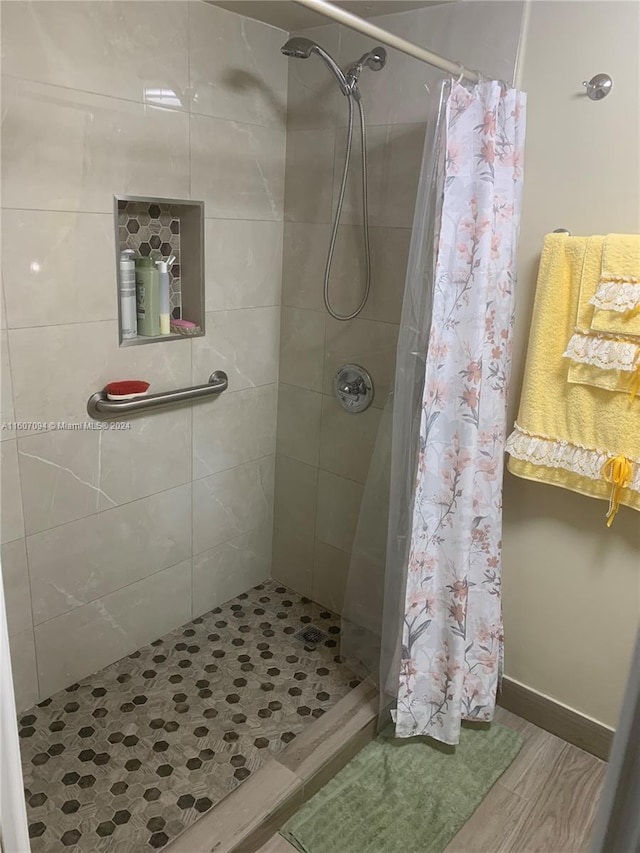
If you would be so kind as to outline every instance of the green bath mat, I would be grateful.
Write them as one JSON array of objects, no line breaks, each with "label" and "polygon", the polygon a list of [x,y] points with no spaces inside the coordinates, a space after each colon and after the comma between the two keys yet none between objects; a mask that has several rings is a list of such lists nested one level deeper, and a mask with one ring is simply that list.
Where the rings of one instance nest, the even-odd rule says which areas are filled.
[{"label": "green bath mat", "polygon": [[439,853],[476,809],[493,784],[514,760],[523,743],[522,734],[493,723],[490,728],[463,728],[457,748],[437,745],[426,737],[407,740],[378,738],[366,747],[288,821],[280,833],[301,853]]}]

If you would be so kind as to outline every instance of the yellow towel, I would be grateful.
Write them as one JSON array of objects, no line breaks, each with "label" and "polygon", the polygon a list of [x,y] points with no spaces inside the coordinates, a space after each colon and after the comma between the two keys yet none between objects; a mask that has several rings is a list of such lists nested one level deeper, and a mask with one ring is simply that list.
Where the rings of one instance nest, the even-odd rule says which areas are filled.
[{"label": "yellow towel", "polygon": [[515,429],[507,441],[508,467],[512,473],[525,478],[555,484],[593,497],[609,500],[615,488],[602,471],[610,461],[621,456],[630,461],[630,484],[616,490],[619,502],[640,511],[640,406],[630,406],[625,396],[587,385],[567,383],[569,360],[563,357],[567,343],[573,333],[577,314],[581,280],[585,276],[596,284],[600,274],[599,238],[570,237],[560,234],[550,234],[545,239],[542,254],[532,321],[523,390]]},{"label": "yellow towel", "polygon": [[640,336],[640,299],[640,235],[609,234],[604,240],[602,252],[602,269],[596,291],[589,301],[594,308],[591,324],[592,330],[626,336]]},{"label": "yellow towel", "polygon": [[[611,268],[614,264],[625,275],[629,269],[635,269],[635,237],[627,235],[610,235],[606,237],[596,236],[586,238],[585,253],[580,280],[574,332],[570,337],[565,354],[571,360],[568,371],[568,382],[590,385],[612,391],[618,391],[628,394],[632,392],[636,369],[640,364],[640,338],[632,334],[634,324],[640,320],[614,311],[596,309],[593,304],[598,290],[604,280],[610,286],[612,278]],[[602,328],[596,331],[593,326],[596,313]],[[596,269],[600,264],[602,268],[595,274]],[[624,322],[629,322],[631,326],[625,327]]]},{"label": "yellow towel", "polygon": [[[616,369],[603,369],[592,364],[572,362],[569,366],[567,382],[589,385],[609,391],[624,393],[627,397],[629,403],[635,403],[636,400],[640,401],[637,391],[634,396],[634,390],[638,375],[638,371],[626,372]],[[636,351],[640,354],[640,348]]]}]

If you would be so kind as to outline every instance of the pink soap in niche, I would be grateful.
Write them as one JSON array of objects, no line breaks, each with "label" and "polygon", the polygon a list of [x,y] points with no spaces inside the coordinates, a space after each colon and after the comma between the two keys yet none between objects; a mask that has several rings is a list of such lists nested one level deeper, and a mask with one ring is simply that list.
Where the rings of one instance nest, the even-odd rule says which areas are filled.
[{"label": "pink soap in niche", "polygon": [[191,321],[179,319],[172,319],[170,323],[170,328],[171,332],[187,336],[199,334],[201,330],[199,326]]}]

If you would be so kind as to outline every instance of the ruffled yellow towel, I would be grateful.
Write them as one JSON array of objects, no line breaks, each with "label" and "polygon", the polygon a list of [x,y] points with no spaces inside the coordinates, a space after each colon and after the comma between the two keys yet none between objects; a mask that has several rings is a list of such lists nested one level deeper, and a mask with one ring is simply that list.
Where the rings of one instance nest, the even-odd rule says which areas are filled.
[{"label": "ruffled yellow towel", "polygon": [[[567,345],[565,356],[571,360],[568,373],[568,382],[580,383],[629,394],[632,403],[640,378],[640,312],[619,310],[612,307],[633,303],[634,277],[631,272],[637,270],[640,259],[640,238],[632,234],[586,237],[585,262],[580,284],[575,330]],[[602,263],[598,278],[593,275],[594,265]],[[606,310],[596,307],[603,304],[606,298],[610,307]],[[640,293],[640,278],[637,286]]]},{"label": "ruffled yellow towel", "polygon": [[619,502],[640,511],[640,406],[629,404],[626,396],[584,384],[572,384],[567,381],[570,361],[563,354],[575,328],[581,284],[585,276],[592,282],[594,291],[600,278],[602,238],[582,238],[550,233],[545,239],[541,259],[520,408],[514,431],[507,440],[508,468],[515,475],[556,485],[590,496],[610,501],[609,524],[613,519]]},{"label": "ruffled yellow towel", "polygon": [[612,334],[640,336],[640,235],[629,235],[611,234],[604,238],[602,253],[602,269],[596,291],[589,301],[594,308],[591,326],[593,330]]}]

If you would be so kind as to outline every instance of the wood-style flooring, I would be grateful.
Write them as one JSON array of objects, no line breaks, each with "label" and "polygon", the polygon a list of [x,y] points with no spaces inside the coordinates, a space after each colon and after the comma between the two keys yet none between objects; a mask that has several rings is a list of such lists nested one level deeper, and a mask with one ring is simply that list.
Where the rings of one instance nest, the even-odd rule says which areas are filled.
[{"label": "wood-style flooring", "polygon": [[[447,846],[445,853],[588,853],[597,807],[606,769],[605,762],[518,717],[499,707],[496,713],[497,722],[524,733],[525,743],[515,761],[491,789],[479,807]],[[261,847],[259,853],[296,853],[295,849],[279,835],[275,835]],[[358,851],[335,851],[335,853],[358,853]]]}]

